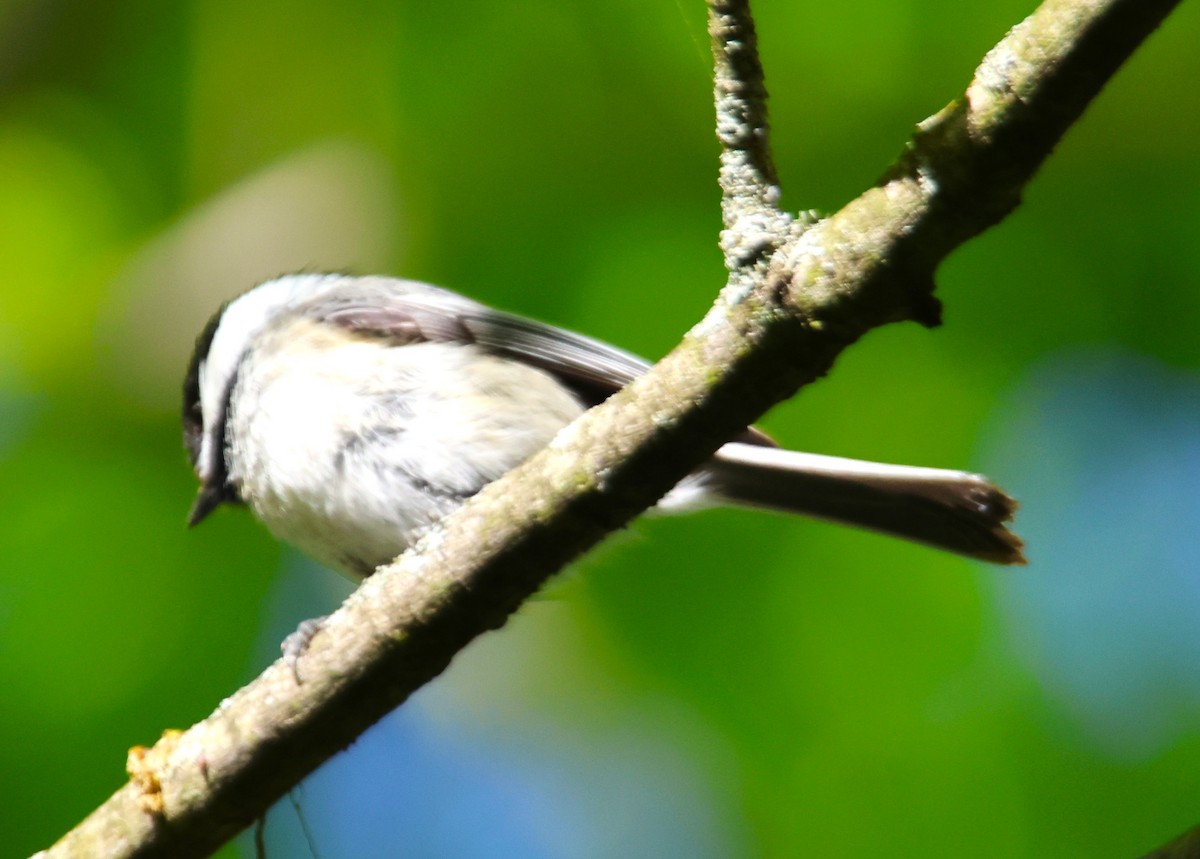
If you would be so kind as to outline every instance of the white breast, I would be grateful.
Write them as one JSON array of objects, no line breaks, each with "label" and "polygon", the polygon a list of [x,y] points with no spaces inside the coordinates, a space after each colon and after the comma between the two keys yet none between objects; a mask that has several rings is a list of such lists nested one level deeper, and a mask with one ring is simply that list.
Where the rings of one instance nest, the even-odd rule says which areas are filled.
[{"label": "white breast", "polygon": [[397,345],[314,321],[294,318],[265,330],[244,362],[231,401],[228,427],[230,477],[242,496],[273,533],[329,565],[362,576],[401,553],[424,530],[484,486],[546,445],[557,431],[583,412],[580,403],[548,373],[483,353],[473,346],[445,343]]}]

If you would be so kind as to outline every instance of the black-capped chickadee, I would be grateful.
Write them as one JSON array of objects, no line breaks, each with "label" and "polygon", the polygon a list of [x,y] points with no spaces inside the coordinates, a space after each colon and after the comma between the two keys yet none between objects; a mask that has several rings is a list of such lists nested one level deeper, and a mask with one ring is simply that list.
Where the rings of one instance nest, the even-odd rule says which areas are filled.
[{"label": "black-capped chickadee", "polygon": [[[485,486],[541,449],[568,423],[648,369],[649,363],[607,344],[555,327],[503,313],[452,292],[422,283],[391,278],[303,274],[282,277],[259,285],[223,306],[203,329],[184,384],[184,439],[201,486],[188,523],[197,524],[222,502],[246,503],[277,537],[294,544],[321,562],[355,577],[366,576],[404,551],[427,529]],[[879,464],[784,450],[756,429],[749,429],[663,498],[657,509],[671,513],[719,503],[763,507],[846,523],[996,563],[1022,563],[1021,541],[1005,527],[1016,504],[981,476],[957,471]]]}]

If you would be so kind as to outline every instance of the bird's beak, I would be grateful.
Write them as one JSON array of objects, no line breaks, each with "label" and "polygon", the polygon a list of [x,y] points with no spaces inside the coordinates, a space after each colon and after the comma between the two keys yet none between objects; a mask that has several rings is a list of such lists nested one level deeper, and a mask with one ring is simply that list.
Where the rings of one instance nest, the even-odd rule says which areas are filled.
[{"label": "bird's beak", "polygon": [[187,520],[188,527],[194,527],[206,518],[224,499],[224,493],[221,487],[210,483],[206,483],[201,486]]}]

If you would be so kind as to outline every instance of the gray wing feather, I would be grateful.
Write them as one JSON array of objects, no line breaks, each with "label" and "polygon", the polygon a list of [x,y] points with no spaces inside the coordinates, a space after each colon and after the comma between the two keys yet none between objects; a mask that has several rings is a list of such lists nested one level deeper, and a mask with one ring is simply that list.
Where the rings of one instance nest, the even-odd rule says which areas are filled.
[{"label": "gray wing feather", "polygon": [[[429,341],[468,343],[544,370],[577,393],[588,406],[598,404],[648,370],[650,362],[614,346],[571,331],[492,308],[454,292],[421,282],[378,277],[351,279],[313,300],[305,312],[350,329],[383,337],[398,343]],[[774,446],[772,439],[752,427],[736,439],[747,444]]]},{"label": "gray wing feather", "polygon": [[497,354],[508,356],[545,370],[573,387],[581,386],[600,395],[596,403],[644,373],[651,366],[647,361],[608,344],[557,327],[496,310],[452,292],[418,282],[368,278],[325,293],[311,303],[308,313],[349,329],[378,335],[400,343],[425,341],[470,343]]}]

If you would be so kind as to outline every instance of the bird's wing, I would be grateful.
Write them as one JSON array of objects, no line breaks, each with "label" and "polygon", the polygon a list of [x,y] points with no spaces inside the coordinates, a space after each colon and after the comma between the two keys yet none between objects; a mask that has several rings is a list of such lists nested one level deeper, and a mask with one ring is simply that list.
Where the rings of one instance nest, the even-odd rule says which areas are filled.
[{"label": "bird's wing", "polygon": [[[457,342],[474,344],[495,354],[521,361],[551,374],[579,395],[588,406],[598,404],[648,370],[650,362],[610,344],[558,327],[494,309],[453,292],[423,283],[385,278],[362,278],[348,282],[348,288],[324,294],[318,304],[321,318],[356,331],[388,338],[398,343],[415,342]],[[750,444],[775,444],[764,434],[752,428],[737,439]]]}]

